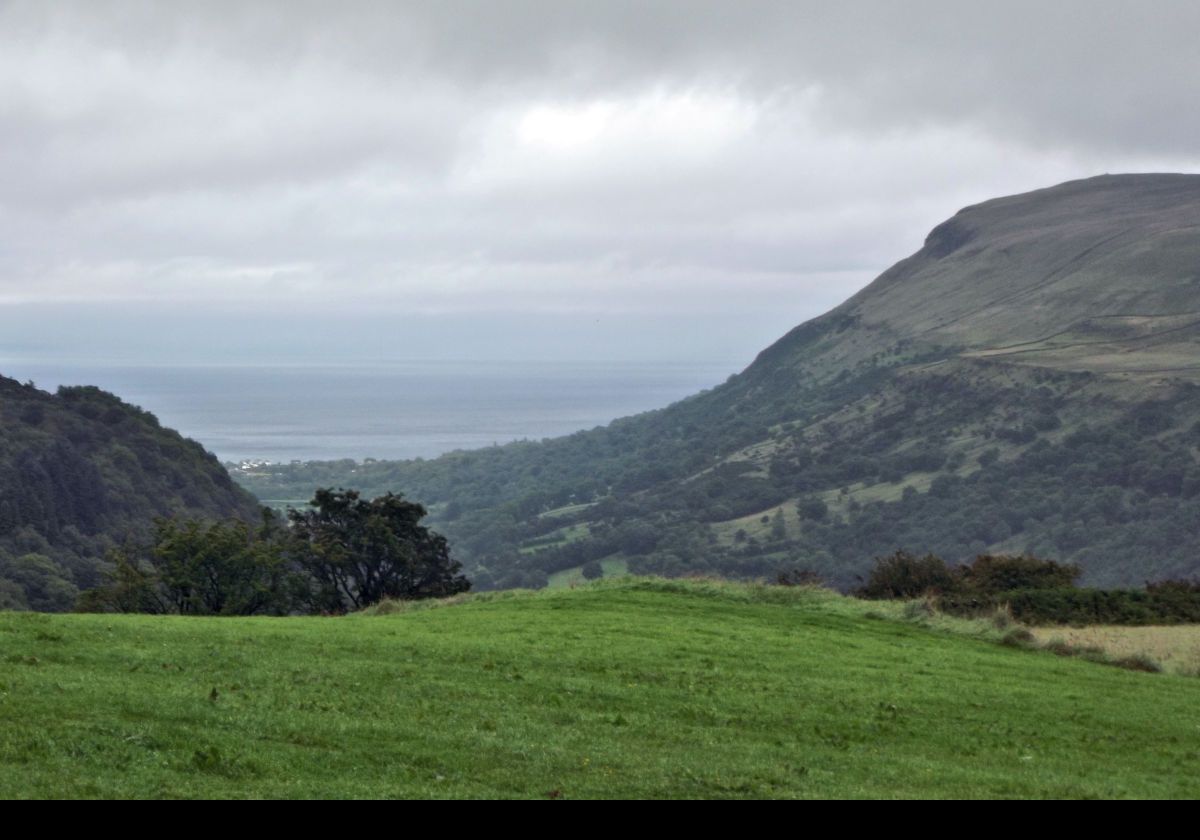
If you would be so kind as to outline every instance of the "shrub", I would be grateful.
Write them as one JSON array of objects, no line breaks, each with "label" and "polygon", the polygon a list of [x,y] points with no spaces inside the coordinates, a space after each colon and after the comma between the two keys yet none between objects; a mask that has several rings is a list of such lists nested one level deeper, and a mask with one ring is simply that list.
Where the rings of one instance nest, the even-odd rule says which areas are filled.
[{"label": "shrub", "polygon": [[1010,605],[1004,604],[995,607],[991,617],[992,624],[998,629],[1003,630],[1009,628],[1015,624],[1015,620],[1012,613]]},{"label": "shrub", "polygon": [[1138,590],[1110,590],[1058,588],[1039,590],[1020,590],[997,594],[997,598],[1008,602],[1017,620],[1029,623],[1086,625],[1092,624],[1143,625],[1193,623],[1195,615],[1200,614],[1200,591],[1186,598],[1175,592],[1166,598],[1154,592]]},{"label": "shrub", "polygon": [[955,590],[957,586],[956,576],[941,559],[930,553],[921,558],[899,549],[893,555],[876,559],[876,563],[866,583],[853,593],[860,597],[870,599],[889,599],[914,598],[930,593],[936,594]]},{"label": "shrub", "polygon": [[1036,641],[1035,637],[1028,629],[1022,628],[1014,628],[1004,635],[1001,640],[1002,644],[1012,647],[1028,648],[1034,645]]},{"label": "shrub", "polygon": [[819,574],[809,569],[796,568],[779,572],[776,579],[776,583],[781,586],[817,587],[823,585],[824,581]]},{"label": "shrub", "polygon": [[1141,654],[1137,654],[1116,659],[1112,661],[1112,665],[1130,670],[1152,673],[1160,673],[1162,669],[1161,665],[1150,657]]},{"label": "shrub", "polygon": [[963,570],[963,583],[965,587],[978,592],[992,594],[1015,589],[1049,589],[1072,586],[1081,573],[1080,567],[1073,565],[1065,565],[1027,555],[979,555],[972,564]]}]

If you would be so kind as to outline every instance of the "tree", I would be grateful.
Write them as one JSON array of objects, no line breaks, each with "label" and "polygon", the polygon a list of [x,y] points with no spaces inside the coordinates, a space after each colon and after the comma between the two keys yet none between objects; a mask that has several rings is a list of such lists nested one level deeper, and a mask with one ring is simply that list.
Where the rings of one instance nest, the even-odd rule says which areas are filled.
[{"label": "tree", "polygon": [[458,573],[462,566],[451,559],[446,538],[418,524],[427,512],[423,506],[404,500],[402,496],[390,493],[369,501],[361,499],[355,490],[318,489],[308,510],[290,510],[295,561],[318,583],[314,606],[325,609],[361,608],[387,598],[412,599],[449,596],[470,589],[469,581]]},{"label": "tree", "polygon": [[776,509],[776,512],[772,518],[771,531],[771,536],[772,540],[779,541],[786,539],[787,533],[782,507]]},{"label": "tree", "polygon": [[828,506],[821,498],[814,496],[810,496],[800,500],[797,505],[798,512],[801,519],[820,521],[824,521],[828,515]]},{"label": "tree", "polygon": [[162,614],[170,612],[170,604],[164,597],[156,573],[140,567],[135,551],[128,549],[112,549],[105,558],[112,564],[112,569],[106,572],[106,583],[82,593],[76,604],[76,610],[82,612],[106,612]]},{"label": "tree", "polygon": [[131,545],[107,555],[112,566],[105,584],[84,594],[77,607],[84,611],[103,611],[208,615],[288,615],[307,601],[308,579],[290,564],[269,511],[264,510],[263,525],[256,530],[241,519],[213,522],[161,518],[156,521],[153,542],[142,546]]},{"label": "tree", "polygon": [[75,585],[65,578],[57,565],[48,557],[34,552],[16,558],[0,557],[0,577],[14,586],[6,588],[5,602],[19,608],[23,601],[26,608],[38,611],[65,611],[72,607],[79,593]]},{"label": "tree", "polygon": [[266,614],[285,615],[292,611],[296,599],[302,593],[303,581],[289,566],[279,541],[273,538],[273,519],[264,513],[263,525],[257,532],[240,519],[211,523],[189,520],[180,523],[168,518],[157,520],[155,543],[150,560],[156,571],[166,601],[180,614],[245,615]]}]

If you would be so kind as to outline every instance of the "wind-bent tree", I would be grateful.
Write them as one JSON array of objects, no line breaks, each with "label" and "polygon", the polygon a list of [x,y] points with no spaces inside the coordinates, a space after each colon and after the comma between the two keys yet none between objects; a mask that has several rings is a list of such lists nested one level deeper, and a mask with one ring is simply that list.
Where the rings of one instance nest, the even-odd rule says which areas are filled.
[{"label": "wind-bent tree", "polygon": [[292,525],[294,558],[318,584],[317,606],[323,609],[361,608],[387,598],[412,599],[449,596],[469,589],[471,583],[459,573],[461,565],[450,558],[447,539],[419,524],[427,510],[392,493],[369,501],[362,499],[357,491],[318,489],[308,510],[290,510],[288,515]]},{"label": "wind-bent tree", "polygon": [[266,509],[261,527],[255,529],[240,519],[212,522],[163,518],[156,520],[153,541],[145,545],[132,544],[110,552],[107,559],[112,563],[106,583],[84,594],[76,605],[80,610],[198,615],[287,615],[304,608],[310,600],[308,578],[287,558],[283,536]]}]

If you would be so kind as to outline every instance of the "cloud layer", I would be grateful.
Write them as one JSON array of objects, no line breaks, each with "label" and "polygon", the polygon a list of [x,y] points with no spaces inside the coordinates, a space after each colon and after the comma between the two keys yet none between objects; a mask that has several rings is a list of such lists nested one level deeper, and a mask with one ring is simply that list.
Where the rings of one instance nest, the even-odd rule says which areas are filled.
[{"label": "cloud layer", "polygon": [[1194,3],[1057,2],[1032,4],[721,2],[293,3],[0,3],[0,309],[45,313],[57,306],[128,306],[142,312],[186,310],[195,319],[249,308],[273,318],[381,316],[525,323],[534,316],[668,324],[688,353],[725,318],[747,327],[729,342],[741,352],[839,301],[918,245],[927,229],[967,203],[1101,172],[1200,169],[1200,51],[1193,49],[1200,11]]}]

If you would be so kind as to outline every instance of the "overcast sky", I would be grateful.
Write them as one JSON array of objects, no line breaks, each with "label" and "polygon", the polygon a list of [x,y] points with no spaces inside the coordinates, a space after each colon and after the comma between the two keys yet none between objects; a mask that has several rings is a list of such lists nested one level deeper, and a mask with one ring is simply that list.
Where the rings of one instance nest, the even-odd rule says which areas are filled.
[{"label": "overcast sky", "polygon": [[0,1],[0,358],[59,354],[154,359],[300,359],[313,357],[731,359],[739,366],[791,326],[830,308],[920,245],[928,229],[966,204],[1106,171],[1200,171],[1200,4],[1193,2],[877,2],[520,2],[52,3]]}]

